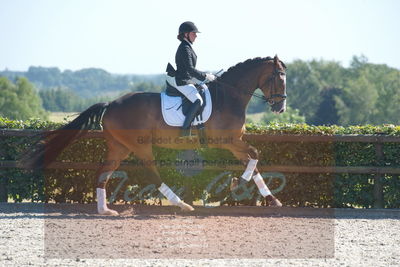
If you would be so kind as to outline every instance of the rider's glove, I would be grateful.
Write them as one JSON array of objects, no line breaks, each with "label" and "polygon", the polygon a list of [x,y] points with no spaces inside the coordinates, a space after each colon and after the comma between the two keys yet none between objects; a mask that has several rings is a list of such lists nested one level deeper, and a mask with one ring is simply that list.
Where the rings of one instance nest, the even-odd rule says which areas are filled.
[{"label": "rider's glove", "polygon": [[215,75],[211,73],[207,73],[206,76],[206,80],[208,80],[210,82],[214,81],[216,78],[216,76]]}]

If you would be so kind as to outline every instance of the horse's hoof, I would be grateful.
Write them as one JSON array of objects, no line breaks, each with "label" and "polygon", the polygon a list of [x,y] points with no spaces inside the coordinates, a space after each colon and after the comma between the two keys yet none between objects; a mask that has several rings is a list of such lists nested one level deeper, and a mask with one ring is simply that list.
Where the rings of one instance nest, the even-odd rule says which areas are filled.
[{"label": "horse's hoof", "polygon": [[101,215],[113,216],[117,216],[120,214],[117,211],[109,209],[105,209],[107,210],[98,210],[98,213]]},{"label": "horse's hoof", "polygon": [[273,197],[274,198],[270,201],[269,202],[269,206],[272,207],[282,207],[282,204],[277,198]]},{"label": "horse's hoof", "polygon": [[181,208],[182,211],[189,212],[194,211],[194,208],[186,203],[182,201],[177,205]]}]

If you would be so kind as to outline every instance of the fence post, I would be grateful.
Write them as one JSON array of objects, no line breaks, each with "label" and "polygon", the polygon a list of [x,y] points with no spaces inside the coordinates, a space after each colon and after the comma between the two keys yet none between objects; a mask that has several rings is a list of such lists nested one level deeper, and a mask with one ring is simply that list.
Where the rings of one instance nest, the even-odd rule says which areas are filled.
[{"label": "fence post", "polygon": [[[374,196],[374,208],[384,208],[383,186],[382,182],[383,176],[385,174],[377,173],[376,172],[374,179],[374,186],[373,190]],[[376,161],[378,167],[383,166],[384,162],[383,143],[375,143],[375,149]]]},{"label": "fence post", "polygon": [[4,176],[4,171],[0,171],[0,202],[8,202],[8,192],[7,188],[8,182],[8,178]]}]

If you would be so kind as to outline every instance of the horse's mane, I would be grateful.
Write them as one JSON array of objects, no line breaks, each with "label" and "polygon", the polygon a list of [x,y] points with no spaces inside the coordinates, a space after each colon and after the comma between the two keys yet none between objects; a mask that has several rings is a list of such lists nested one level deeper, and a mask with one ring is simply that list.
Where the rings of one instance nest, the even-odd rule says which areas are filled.
[{"label": "horse's mane", "polygon": [[[221,79],[225,78],[232,73],[241,72],[245,71],[251,68],[255,65],[263,62],[273,60],[273,58],[268,56],[268,57],[261,58],[263,57],[258,57],[251,59],[249,59],[243,62],[241,62],[231,67],[225,72],[221,75]],[[280,61],[283,67],[286,68],[285,64],[281,61]]]},{"label": "horse's mane", "polygon": [[[210,82],[209,86],[213,101],[216,105],[217,109],[221,109],[225,103],[226,99],[225,94],[235,88],[234,86],[230,86],[232,79],[235,79],[235,77],[241,77],[240,73],[246,72],[254,67],[254,66],[267,61],[273,61],[275,58],[269,57],[258,57],[241,62],[231,67],[218,78],[215,82]],[[286,70],[286,65],[281,61],[280,62]],[[224,86],[227,90],[223,90]]]}]

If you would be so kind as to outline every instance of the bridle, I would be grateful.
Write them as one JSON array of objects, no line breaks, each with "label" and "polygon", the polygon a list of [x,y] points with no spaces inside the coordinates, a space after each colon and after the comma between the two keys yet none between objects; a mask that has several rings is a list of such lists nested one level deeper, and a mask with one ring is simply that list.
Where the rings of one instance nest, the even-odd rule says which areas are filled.
[{"label": "bridle", "polygon": [[[270,90],[271,94],[268,98],[263,95],[255,93],[245,92],[245,93],[260,99],[266,102],[271,106],[278,104],[286,100],[287,96],[286,94],[281,94],[273,93],[274,89],[276,90],[276,77],[279,75],[285,75],[287,74],[283,71],[278,70],[275,66],[274,71],[270,77],[264,82],[266,86],[269,82],[270,84]],[[236,89],[238,88],[224,82],[222,82],[217,79],[213,82],[226,86]],[[274,99],[279,97],[281,100],[277,102]]]},{"label": "bridle", "polygon": [[[269,89],[271,94],[268,98],[263,95],[260,95],[253,92],[254,93],[248,93],[251,95],[261,99],[266,102],[271,106],[278,104],[286,100],[287,96],[286,94],[278,94],[273,92],[276,91],[276,77],[279,75],[286,75],[285,71],[281,71],[276,68],[274,68],[274,72],[272,74],[265,82],[266,88],[268,83],[270,84],[270,88]],[[277,102],[274,99],[277,98],[281,98],[281,100]]]}]

